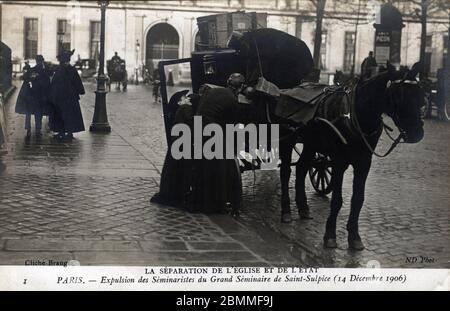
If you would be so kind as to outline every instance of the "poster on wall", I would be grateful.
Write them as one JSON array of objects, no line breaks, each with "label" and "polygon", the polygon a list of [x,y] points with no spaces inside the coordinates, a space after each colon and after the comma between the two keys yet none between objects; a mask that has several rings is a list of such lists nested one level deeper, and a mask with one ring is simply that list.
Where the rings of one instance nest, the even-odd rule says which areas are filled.
[{"label": "poster on wall", "polygon": [[375,49],[375,54],[376,62],[379,64],[386,64],[387,61],[390,60],[390,50],[391,50],[389,46],[377,46]]}]

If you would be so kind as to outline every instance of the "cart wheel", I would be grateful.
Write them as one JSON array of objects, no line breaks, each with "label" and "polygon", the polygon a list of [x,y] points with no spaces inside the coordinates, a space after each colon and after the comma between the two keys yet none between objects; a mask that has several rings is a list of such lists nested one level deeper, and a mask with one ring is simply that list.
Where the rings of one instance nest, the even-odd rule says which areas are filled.
[{"label": "cart wheel", "polygon": [[442,108],[440,108],[439,116],[442,121],[450,121],[450,103],[446,102],[447,103],[444,103]]},{"label": "cart wheel", "polygon": [[429,96],[425,96],[424,100],[425,104],[424,105],[421,109],[421,114],[423,119],[426,119],[431,118],[432,110],[432,104],[430,99]]},{"label": "cart wheel", "polygon": [[309,171],[309,175],[311,183],[316,192],[320,195],[328,195],[331,191],[331,177],[332,173],[331,160],[330,158],[320,153],[316,153],[310,167]]}]

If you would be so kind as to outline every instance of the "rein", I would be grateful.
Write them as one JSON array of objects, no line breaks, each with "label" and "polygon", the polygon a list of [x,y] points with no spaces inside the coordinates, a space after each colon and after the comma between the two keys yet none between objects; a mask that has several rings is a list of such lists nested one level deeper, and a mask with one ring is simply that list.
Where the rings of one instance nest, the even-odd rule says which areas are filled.
[{"label": "rein", "polygon": [[[350,100],[352,113],[351,114],[351,120],[353,127],[354,127],[366,146],[372,154],[378,157],[382,158],[386,157],[398,146],[405,135],[405,134],[402,130],[399,135],[395,140],[388,132],[388,130],[392,131],[392,129],[386,125],[382,120],[381,123],[381,128],[380,126],[381,131],[384,129],[389,137],[393,142],[391,146],[385,154],[381,154],[377,153],[373,147],[372,147],[365,136],[369,136],[363,132],[360,126],[356,113],[356,109],[355,96],[357,84],[355,84],[354,88],[350,91],[346,92],[346,97]],[[402,81],[396,81],[393,83],[402,83]],[[392,85],[389,83],[388,88]],[[354,94],[350,97],[350,93]],[[380,131],[378,129],[377,133]]]}]

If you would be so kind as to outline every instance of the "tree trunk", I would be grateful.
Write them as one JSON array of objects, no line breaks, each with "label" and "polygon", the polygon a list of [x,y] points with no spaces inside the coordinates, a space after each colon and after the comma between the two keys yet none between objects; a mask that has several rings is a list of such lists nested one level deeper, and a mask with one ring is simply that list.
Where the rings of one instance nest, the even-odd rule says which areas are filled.
[{"label": "tree trunk", "polygon": [[356,58],[357,42],[358,32],[359,20],[361,13],[361,0],[358,0],[357,21],[356,19],[355,30],[355,38],[353,46],[353,59],[352,63],[351,76],[354,77],[356,70]]},{"label": "tree trunk", "polygon": [[428,0],[421,0],[421,14],[420,18],[421,22],[421,37],[420,54],[420,58],[421,68],[420,77],[421,79],[426,78],[427,74],[426,69],[426,59],[425,55],[426,51],[427,27],[427,18]]},{"label": "tree trunk", "polygon": [[322,39],[322,25],[325,9],[326,0],[317,0],[316,9],[316,26],[314,42],[314,48],[313,57],[315,68],[320,70],[320,54]]},{"label": "tree trunk", "polygon": [[[450,12],[449,15],[449,19],[448,32],[447,37],[448,35],[447,44],[447,53],[446,66],[445,71],[447,75],[447,81],[450,81]],[[445,87],[447,96],[446,97],[447,104],[450,105],[450,83],[446,83]]]}]

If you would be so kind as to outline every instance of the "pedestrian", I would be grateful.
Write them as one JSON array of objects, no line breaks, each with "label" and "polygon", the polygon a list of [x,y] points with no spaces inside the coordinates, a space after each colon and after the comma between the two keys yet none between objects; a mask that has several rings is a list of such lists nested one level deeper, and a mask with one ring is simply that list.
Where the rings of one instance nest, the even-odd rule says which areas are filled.
[{"label": "pedestrian", "polygon": [[36,134],[37,139],[42,137],[42,132],[41,134],[43,116],[48,114],[48,101],[50,90],[50,78],[47,70],[45,66],[45,61],[43,55],[37,55],[35,59],[36,61],[36,66],[32,68],[28,68],[24,73],[24,81],[22,86],[16,103],[15,112],[21,114],[25,114],[25,121],[26,137],[28,140],[31,136],[31,118],[34,114]]},{"label": "pedestrian", "polygon": [[75,50],[71,51],[64,51],[59,55],[57,57],[60,64],[54,75],[51,85],[51,99],[54,111],[50,119],[51,131],[59,133],[54,136],[58,139],[62,139],[66,138],[71,139],[73,138],[73,133],[81,132],[85,131],[83,119],[79,102],[80,96],[85,94],[85,90],[80,77],[76,69],[70,65],[70,59]]},{"label": "pedestrian", "polygon": [[115,52],[115,54],[111,59],[112,63],[115,65],[120,64],[122,61],[121,57],[118,54],[118,52]]},{"label": "pedestrian", "polygon": [[[204,154],[202,160],[194,160],[194,168],[192,186],[192,192],[187,205],[187,209],[192,212],[213,213],[222,213],[228,210],[232,210],[236,211],[240,208],[240,204],[242,187],[240,180],[240,172],[239,167],[235,159],[227,159],[226,156],[227,139],[234,139],[234,137],[227,137],[223,135],[224,138],[222,152],[223,150],[222,158],[206,159]],[[226,133],[226,124],[236,125],[240,120],[239,110],[238,95],[241,93],[244,87],[245,78],[239,73],[234,73],[229,78],[227,84],[227,88],[221,87],[208,89],[202,96],[197,110],[196,115],[202,117],[203,128],[209,124],[217,124],[222,128],[222,132]],[[206,141],[209,137],[204,138]]]},{"label": "pedestrian", "polygon": [[[170,137],[167,151],[161,175],[159,192],[152,197],[151,202],[176,207],[183,207],[185,200],[190,188],[191,175],[192,169],[192,163],[191,159],[174,159],[171,152],[172,144],[177,137]],[[186,96],[189,91],[185,90],[176,93],[172,96],[167,108],[167,121],[168,130],[171,131],[173,126],[177,124],[184,124],[193,130],[193,122],[194,112],[196,108],[194,103],[191,102]]]},{"label": "pedestrian", "polygon": [[152,91],[154,99],[154,103],[158,103],[160,99],[160,93],[161,81],[160,74],[158,68],[154,69],[152,77],[153,86],[153,90]]},{"label": "pedestrian", "polygon": [[374,71],[377,67],[378,65],[374,56],[373,55],[373,51],[370,51],[368,57],[365,58],[361,65],[361,76],[363,79],[367,79],[371,77],[372,76]]}]

